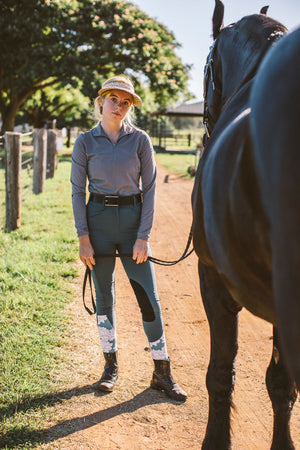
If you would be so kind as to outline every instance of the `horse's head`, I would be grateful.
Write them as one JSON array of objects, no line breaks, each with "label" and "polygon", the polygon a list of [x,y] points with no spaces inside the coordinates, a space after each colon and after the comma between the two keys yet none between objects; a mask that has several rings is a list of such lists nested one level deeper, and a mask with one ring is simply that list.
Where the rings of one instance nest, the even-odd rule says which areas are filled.
[{"label": "horse's head", "polygon": [[266,16],[267,7],[262,8],[259,14],[250,15],[243,18],[239,21],[226,27],[223,26],[224,6],[220,0],[216,0],[215,8],[213,16],[213,35],[214,41],[211,47],[206,63],[204,73],[204,122],[208,132],[210,134],[221,113],[223,108],[240,88],[253,78],[263,57],[273,41],[287,32],[287,29],[280,23]]}]

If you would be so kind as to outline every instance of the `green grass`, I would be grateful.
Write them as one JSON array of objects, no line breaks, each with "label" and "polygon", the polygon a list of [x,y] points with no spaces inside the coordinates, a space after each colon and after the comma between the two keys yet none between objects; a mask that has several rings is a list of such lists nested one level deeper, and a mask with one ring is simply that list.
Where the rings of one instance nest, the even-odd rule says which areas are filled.
[{"label": "green grass", "polygon": [[[78,275],[73,263],[78,258],[76,237],[73,222],[71,206],[71,191],[69,179],[70,169],[70,157],[65,161],[60,161],[55,177],[46,181],[44,194],[35,195],[29,190],[22,204],[21,229],[6,234],[3,229],[4,221],[1,216],[0,247],[0,424],[0,448],[32,448],[39,439],[39,432],[47,419],[47,405],[51,403],[58,387],[53,381],[53,374],[63,370],[63,359],[61,349],[63,342],[63,334],[68,325],[68,319],[64,312],[67,303],[73,299],[73,293],[69,283]],[[0,192],[3,192],[3,170],[0,170]],[[1,198],[1,215],[4,213],[4,206]]]},{"label": "green grass", "polygon": [[176,154],[160,153],[156,153],[155,157],[157,162],[164,166],[168,172],[176,174],[182,176],[189,176],[188,171],[189,166],[197,166],[198,160],[195,155],[189,154]]}]

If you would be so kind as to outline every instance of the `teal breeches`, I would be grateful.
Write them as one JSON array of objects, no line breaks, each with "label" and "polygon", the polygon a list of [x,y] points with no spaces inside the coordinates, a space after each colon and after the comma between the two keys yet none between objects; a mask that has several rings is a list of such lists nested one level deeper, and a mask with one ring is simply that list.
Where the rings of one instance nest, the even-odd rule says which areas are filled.
[{"label": "teal breeches", "polygon": [[[96,257],[96,263],[92,273],[96,296],[97,317],[105,317],[105,323],[102,324],[109,330],[116,329],[115,306],[115,257],[101,257],[101,255],[115,255],[116,251],[122,254],[132,254],[134,244],[137,237],[137,232],[140,221],[141,203],[137,203],[133,205],[113,207],[105,206],[103,204],[89,201],[87,211],[90,238]],[[157,290],[153,263],[148,261],[138,264],[130,257],[121,257],[121,261],[134,292],[141,312],[143,326],[149,342],[158,342],[164,335],[160,303]],[[111,349],[117,345],[113,343]]]}]

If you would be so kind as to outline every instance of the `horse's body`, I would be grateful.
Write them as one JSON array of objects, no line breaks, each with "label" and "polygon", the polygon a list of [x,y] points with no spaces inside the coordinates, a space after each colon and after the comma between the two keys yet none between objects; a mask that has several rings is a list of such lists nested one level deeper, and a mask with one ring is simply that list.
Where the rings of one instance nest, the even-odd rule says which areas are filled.
[{"label": "horse's body", "polygon": [[300,386],[300,246],[299,238],[300,230],[300,148],[299,144],[300,94],[300,30],[284,37],[269,50],[273,40],[286,33],[286,28],[262,14],[245,17],[235,24],[221,30],[223,15],[223,4],[217,0],[213,21],[215,44],[209,56],[205,91],[207,125],[211,134],[198,167],[193,195],[194,227],[194,246],[199,259],[199,269],[201,292],[210,327],[211,337],[211,356],[207,376],[207,386],[209,394],[209,417],[203,449],[230,449],[230,411],[235,372],[238,314],[243,307],[274,325],[273,355],[267,373],[267,385],[274,411],[273,449],[294,449],[289,432],[290,414]]}]

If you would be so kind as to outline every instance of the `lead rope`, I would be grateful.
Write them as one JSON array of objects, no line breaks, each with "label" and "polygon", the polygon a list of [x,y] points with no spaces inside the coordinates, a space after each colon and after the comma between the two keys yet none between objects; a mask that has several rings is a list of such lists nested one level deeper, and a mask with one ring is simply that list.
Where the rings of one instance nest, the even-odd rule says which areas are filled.
[{"label": "lead rope", "polygon": [[[96,314],[96,305],[93,293],[92,284],[92,280],[91,271],[87,265],[84,276],[82,292],[83,304],[86,311],[91,315]],[[164,266],[172,266],[177,264],[185,259],[193,253],[194,249],[189,250],[192,240],[193,235],[192,232],[192,226],[191,228],[186,247],[181,257],[174,261],[167,261],[163,260],[150,256],[148,256],[147,260],[156,264]],[[89,282],[89,286],[91,295],[92,310],[86,306],[85,297],[85,293],[87,281]],[[118,253],[114,255],[103,254],[105,255],[97,255],[97,257],[121,257],[119,258],[126,257],[132,257],[132,254],[120,254]]]}]

